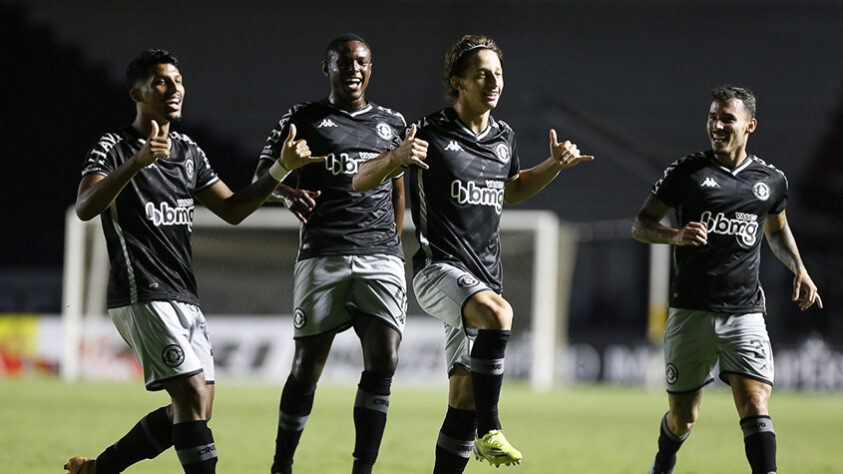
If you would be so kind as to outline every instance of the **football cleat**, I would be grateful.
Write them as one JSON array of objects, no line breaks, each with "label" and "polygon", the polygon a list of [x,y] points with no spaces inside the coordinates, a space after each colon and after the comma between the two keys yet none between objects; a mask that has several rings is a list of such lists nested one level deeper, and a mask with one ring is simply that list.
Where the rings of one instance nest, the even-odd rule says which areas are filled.
[{"label": "football cleat", "polygon": [[480,438],[476,438],[473,449],[476,459],[481,461],[485,460],[496,467],[498,467],[502,464],[509,465],[517,465],[521,463],[523,458],[522,453],[511,445],[500,430],[491,430]]},{"label": "football cleat", "polygon": [[76,457],[72,457],[63,467],[68,471],[68,474],[96,474],[96,463],[95,459],[79,456]]}]

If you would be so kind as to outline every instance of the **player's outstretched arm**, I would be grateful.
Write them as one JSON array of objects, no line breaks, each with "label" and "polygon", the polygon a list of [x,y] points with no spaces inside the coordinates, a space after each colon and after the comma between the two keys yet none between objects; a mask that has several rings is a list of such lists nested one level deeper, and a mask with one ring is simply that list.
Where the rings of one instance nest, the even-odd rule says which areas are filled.
[{"label": "player's outstretched arm", "polygon": [[140,170],[160,159],[169,157],[170,143],[165,130],[159,127],[158,123],[152,119],[151,124],[152,130],[146,142],[139,152],[127,160],[120,166],[106,176],[96,174],[88,175],[82,178],[78,190],[75,208],[78,217],[84,221],[90,220],[108,209],[123,189]]},{"label": "player's outstretched arm", "polygon": [[650,194],[633,222],[632,235],[636,240],[646,243],[658,243],[663,244],[701,246],[707,244],[707,232],[705,223],[693,221],[689,222],[679,229],[663,225],[661,221],[669,211],[670,207],[654,196]]},{"label": "player's outstretched arm", "polygon": [[[316,205],[316,199],[321,195],[321,191],[314,191],[295,188],[286,184],[290,180],[289,176],[282,182],[281,182],[268,200],[271,202],[280,202],[303,223],[307,223],[306,216],[310,214]],[[270,160],[260,160],[257,167],[252,180],[254,182],[269,172],[271,165]]]},{"label": "player's outstretched arm", "polygon": [[288,136],[285,140],[278,160],[270,166],[267,173],[261,176],[249,185],[235,193],[230,190],[226,184],[220,181],[197,194],[200,201],[213,212],[229,223],[235,225],[239,223],[264,203],[290,171],[308,164],[325,161],[325,157],[313,157],[305,140],[295,140],[296,130],[295,125],[291,124]]},{"label": "player's outstretched arm", "polygon": [[530,169],[520,171],[517,177],[507,182],[505,186],[504,199],[508,204],[516,204],[525,200],[536,194],[554,179],[563,170],[574,166],[582,162],[595,160],[592,155],[581,155],[577,146],[569,141],[558,143],[555,129],[550,129],[550,155],[547,159]]},{"label": "player's outstretched arm", "polygon": [[353,178],[353,189],[357,192],[362,192],[374,189],[382,184],[387,180],[400,174],[404,167],[411,165],[415,165],[425,169],[430,169],[425,162],[428,144],[425,140],[415,138],[417,127],[413,124],[401,144],[396,148],[381,153],[378,157],[361,163],[357,172]]},{"label": "player's outstretched arm", "polygon": [[798,303],[801,310],[805,311],[816,303],[819,309],[823,308],[822,302],[816,286],[810,277],[802,261],[793,235],[786,218],[786,214],[784,210],[780,213],[768,215],[765,221],[764,229],[768,244],[773,252],[782,263],[794,273],[792,300]]}]

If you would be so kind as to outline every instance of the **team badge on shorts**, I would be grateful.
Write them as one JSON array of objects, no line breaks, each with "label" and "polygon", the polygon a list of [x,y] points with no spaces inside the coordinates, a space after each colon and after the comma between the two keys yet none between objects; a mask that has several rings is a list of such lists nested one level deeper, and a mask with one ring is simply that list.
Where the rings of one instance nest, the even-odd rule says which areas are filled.
[{"label": "team badge on shorts", "polygon": [[180,346],[176,344],[172,344],[165,347],[162,353],[162,359],[165,364],[170,367],[177,367],[183,363],[185,359],[184,352]]},{"label": "team badge on shorts", "polygon": [[677,382],[678,378],[678,370],[674,364],[668,363],[666,366],[665,376],[666,374],[666,380],[668,384],[673,384]]},{"label": "team badge on shorts", "polygon": [[770,194],[770,188],[766,183],[762,182],[758,182],[753,185],[752,191],[754,195],[761,201],[765,201],[769,198]]},{"label": "team badge on shorts", "polygon": [[459,287],[464,288],[469,288],[478,285],[479,281],[471,275],[466,274],[459,277],[457,282]]},{"label": "team badge on shorts", "polygon": [[299,308],[294,309],[294,326],[296,329],[300,329],[304,327],[306,323],[306,317],[304,312]]}]

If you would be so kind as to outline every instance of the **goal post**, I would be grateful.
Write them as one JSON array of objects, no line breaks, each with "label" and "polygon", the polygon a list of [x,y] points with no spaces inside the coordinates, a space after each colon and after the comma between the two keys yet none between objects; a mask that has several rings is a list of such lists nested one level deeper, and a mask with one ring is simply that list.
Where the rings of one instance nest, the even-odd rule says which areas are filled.
[{"label": "goal post", "polygon": [[[504,277],[504,296],[513,306],[516,316],[508,359],[507,375],[526,380],[537,390],[546,390],[563,381],[562,367],[567,345],[567,319],[577,242],[575,227],[563,223],[550,211],[508,209],[503,212],[501,222],[501,243]],[[193,264],[204,312],[209,319],[222,318],[234,323],[236,331],[252,330],[265,333],[268,329],[245,327],[265,321],[292,318],[293,270],[298,249],[300,222],[285,208],[269,206],[259,209],[237,226],[231,226],[203,207],[195,208],[192,236]],[[115,336],[115,347],[125,348],[108,321],[105,303],[108,274],[108,259],[100,219],[81,222],[70,208],[66,217],[62,318],[63,347],[60,371],[63,378],[69,381],[88,377],[92,371],[84,366],[92,362],[91,350],[102,357],[102,336],[91,336],[90,326],[107,327],[108,336]],[[408,362],[419,359],[440,361],[444,371],[444,358],[436,347],[444,343],[439,322],[425,315],[412,296],[408,298],[408,323],[401,355],[405,375],[410,368]],[[402,238],[406,260],[408,291],[412,292],[412,254],[418,248],[411,219],[405,219]],[[216,359],[222,359],[233,350],[225,341],[226,334],[217,335],[213,320],[211,333]],[[258,360],[271,349],[257,350],[250,360]],[[432,339],[420,344],[412,344],[421,334]],[[438,368],[427,373],[444,380]],[[283,350],[291,346],[285,338]]]}]

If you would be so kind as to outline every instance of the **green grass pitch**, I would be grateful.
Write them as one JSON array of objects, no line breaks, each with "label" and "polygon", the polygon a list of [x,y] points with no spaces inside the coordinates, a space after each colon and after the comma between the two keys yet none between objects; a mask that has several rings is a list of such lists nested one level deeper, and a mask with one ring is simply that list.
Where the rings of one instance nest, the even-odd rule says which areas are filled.
[{"label": "green grass pitch", "polygon": [[[538,395],[521,384],[505,383],[500,412],[508,439],[525,454],[523,465],[496,470],[472,459],[466,472],[554,473],[646,473],[655,453],[658,424],[667,404],[663,390],[599,386],[573,386]],[[55,378],[0,379],[0,473],[28,474],[59,473],[64,462],[72,455],[94,456],[125,433],[143,415],[168,401],[163,393],[146,393],[141,382],[65,384]],[[773,393],[771,409],[778,439],[778,462],[781,473],[843,473],[843,397],[839,394],[814,394],[782,391]],[[218,384],[212,425],[220,458],[217,472],[236,474],[268,474],[273,445],[280,388],[266,385],[228,384],[222,381]],[[446,405],[446,389],[404,386],[398,381],[393,389],[388,423],[375,473],[429,473],[432,469],[434,444]],[[355,388],[324,385],[317,392],[315,406],[296,455],[295,472],[327,474],[350,472],[353,440],[352,407]],[[743,451],[742,436],[729,392],[711,388],[704,393],[701,416],[689,440],[680,452],[676,473],[749,473]],[[157,458],[137,464],[126,472],[141,474],[182,472],[172,448]]]}]

